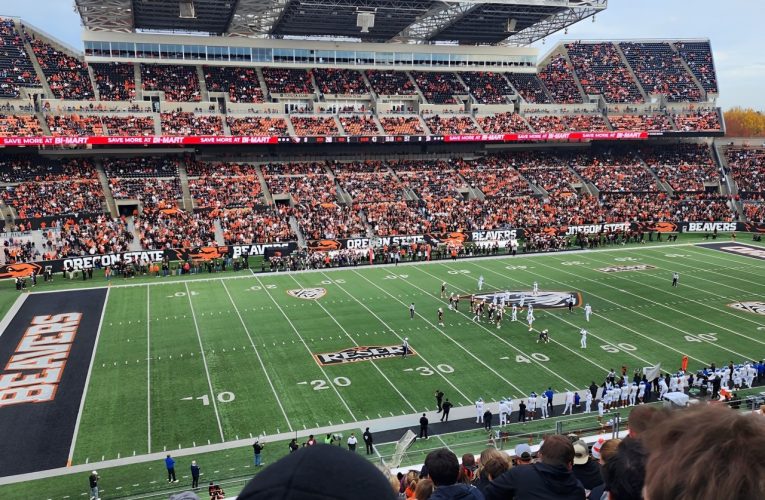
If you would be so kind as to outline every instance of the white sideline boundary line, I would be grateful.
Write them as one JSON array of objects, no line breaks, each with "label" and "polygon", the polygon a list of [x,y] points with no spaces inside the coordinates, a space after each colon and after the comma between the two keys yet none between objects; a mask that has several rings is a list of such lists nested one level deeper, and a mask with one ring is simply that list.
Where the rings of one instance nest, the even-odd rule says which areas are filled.
[{"label": "white sideline boundary line", "polygon": [[[457,262],[471,262],[475,260],[495,260],[507,259],[514,260],[559,255],[567,255],[584,254],[596,252],[618,252],[639,249],[649,249],[668,248],[691,247],[699,245],[700,243],[672,243],[664,245],[646,245],[635,247],[634,245],[625,247],[575,250],[568,250],[561,252],[539,252],[524,254],[519,254],[514,257],[508,254],[470,257],[461,257]],[[156,286],[224,280],[249,279],[253,277],[283,276],[287,271],[263,273],[256,273],[250,268],[250,274],[245,275],[227,276],[211,278],[166,280],[150,283],[117,284],[113,279],[110,288]],[[370,269],[390,267],[395,267],[393,263],[385,264],[379,263],[372,265],[365,265],[358,267],[351,266],[322,269],[308,269],[288,272],[294,274],[350,271],[360,269]],[[44,291],[31,293],[58,293],[106,288],[110,285],[79,287]],[[449,259],[427,261],[405,262],[398,263],[399,267],[443,264],[452,261]]]},{"label": "white sideline boundary line", "polygon": [[110,293],[110,288],[107,288],[106,295],[105,295],[98,327],[89,365],[86,377],[85,384],[80,403],[74,431],[67,461],[67,467],[71,466],[73,459],[74,452],[76,444],[85,403],[89,387],[92,371],[104,320],[106,307],[107,305]]},{"label": "white sideline boundary line", "polygon": [[26,300],[30,295],[29,293],[21,293],[16,299],[0,322],[0,337],[4,334],[10,323],[16,315]]},{"label": "white sideline boundary line", "polygon": [[293,428],[276,390],[269,375],[247,326],[241,315],[239,309],[226,286],[225,281],[221,280],[221,283],[229,298],[251,344],[268,383],[275,397],[277,403],[284,417],[290,431],[292,432]]},{"label": "white sideline boundary line", "polygon": [[212,403],[214,408],[220,435],[221,441],[225,443],[225,440],[219,413],[217,406],[217,399],[212,386],[211,379],[203,344],[201,338],[201,334],[198,325],[192,301],[191,300],[191,295],[187,282],[185,286],[186,290],[186,295],[188,299],[195,328],[198,338],[201,356],[203,360],[205,370]]},{"label": "white sideline boundary line", "polygon": [[[398,389],[396,386],[380,368],[376,362],[372,361],[372,365],[388,383],[401,398],[410,408],[414,412],[418,411]],[[319,306],[335,324],[339,327],[352,343],[358,347],[360,345],[337,320],[324,306],[319,300],[312,301]],[[290,276],[293,280],[300,288],[304,288],[291,273]]]},{"label": "white sideline boundary line", "polygon": [[151,343],[150,330],[150,292],[151,288],[147,287],[147,452],[151,454],[151,372],[150,368],[151,362]]},{"label": "white sideline boundary line", "polygon": [[[308,352],[312,355],[313,353],[291,320],[262,282],[259,277],[255,276],[259,284],[279,310],[295,333]],[[327,374],[323,366],[317,364],[327,383],[333,390],[354,421],[357,419],[345,400],[340,394],[335,385]]]},{"label": "white sideline boundary line", "polygon": [[[400,340],[403,341],[402,337],[385,321],[381,318],[373,311],[362,302],[360,301],[339,284],[335,285],[342,290],[347,295],[352,298],[380,322],[387,330]],[[418,356],[433,372],[438,374],[441,378],[459,394],[463,397],[468,404],[470,404],[470,399],[439,370],[418,352]]]}]

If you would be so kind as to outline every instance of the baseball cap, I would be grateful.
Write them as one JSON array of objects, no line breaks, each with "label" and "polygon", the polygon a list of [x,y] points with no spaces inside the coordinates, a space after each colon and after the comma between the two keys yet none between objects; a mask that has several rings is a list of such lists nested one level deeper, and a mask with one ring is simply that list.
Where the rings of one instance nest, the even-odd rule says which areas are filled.
[{"label": "baseball cap", "polygon": [[599,436],[598,441],[593,445],[592,450],[592,456],[597,459],[601,459],[601,454],[600,452],[601,448],[605,441],[605,439],[603,436]]},{"label": "baseball cap", "polygon": [[97,471],[93,470],[95,471],[92,471],[92,475],[98,475]]},{"label": "baseball cap", "polygon": [[574,451],[575,451],[574,462],[575,465],[581,465],[586,464],[589,459],[589,453],[587,444],[580,440],[573,443]]},{"label": "baseball cap", "polygon": [[517,458],[524,460],[531,460],[531,447],[527,444],[518,444],[515,448],[515,454]]}]

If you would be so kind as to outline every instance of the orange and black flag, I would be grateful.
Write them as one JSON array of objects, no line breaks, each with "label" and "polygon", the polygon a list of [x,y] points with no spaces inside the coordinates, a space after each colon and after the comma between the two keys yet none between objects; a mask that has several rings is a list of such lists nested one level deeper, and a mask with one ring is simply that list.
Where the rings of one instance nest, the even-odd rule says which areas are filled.
[{"label": "orange and black flag", "polygon": [[687,369],[689,357],[686,355],[682,357],[681,366],[682,371],[686,371]]}]

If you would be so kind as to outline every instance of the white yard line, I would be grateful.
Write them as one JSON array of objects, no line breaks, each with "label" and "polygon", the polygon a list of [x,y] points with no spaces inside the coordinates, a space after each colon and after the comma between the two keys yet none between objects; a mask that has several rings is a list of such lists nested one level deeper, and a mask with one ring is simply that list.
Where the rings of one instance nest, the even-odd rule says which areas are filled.
[{"label": "white yard line", "polygon": [[[386,322],[349,292],[339,284],[335,285],[360,305],[379,321],[383,326],[397,338],[403,342],[403,338]],[[445,382],[464,398],[469,405],[472,400],[455,385],[439,370],[418,352],[418,356],[434,373],[439,375]]]},{"label": "white yard line", "polygon": [[[620,349],[613,343],[605,339],[594,334],[588,329],[587,336],[597,339],[602,342],[613,347],[626,354],[647,364],[646,365],[654,366],[656,362],[651,362],[631,352]],[[560,315],[556,314],[548,314],[547,316],[557,319],[573,327],[577,330],[583,328],[569,321]],[[508,278],[508,277],[491,269],[474,263],[473,265],[475,265],[491,273],[496,274],[504,278]],[[564,347],[570,351],[572,350],[552,339],[551,340],[555,343]],[[512,278],[509,279],[518,283],[522,283],[520,281]]]},{"label": "white yard line", "polygon": [[[765,261],[745,255],[722,251],[713,247],[700,246],[703,244],[697,244],[688,250],[695,251],[694,253],[726,262],[734,261],[750,267],[755,268],[754,264],[758,262],[762,265]],[[761,246],[757,246],[745,243],[741,243],[730,241],[729,243],[738,246],[748,247],[753,249],[762,250],[765,245]],[[756,276],[761,278],[765,276],[752,273]],[[727,242],[719,242],[723,243]]]},{"label": "white yard line", "polygon": [[[688,316],[725,331],[759,344],[765,345],[765,342],[748,336],[728,328],[706,320],[698,316],[683,312],[683,315]],[[690,299],[685,299],[689,301],[723,314],[730,315],[736,318],[751,322],[757,325],[761,324],[728,311],[722,310],[698,300]],[[660,291],[666,293],[666,290],[652,285],[647,284],[642,281],[633,281],[638,284],[644,287]],[[734,300],[707,290],[694,288],[693,290],[697,291],[728,300]],[[693,276],[694,279],[700,279],[714,284],[718,286],[725,286],[723,284],[704,279],[697,276]],[[754,294],[754,292],[747,291],[732,287],[728,287],[747,294]],[[589,257],[593,261],[608,265],[612,265],[610,263]],[[627,280],[627,277],[617,275],[613,277],[620,280]],[[678,309],[670,308],[675,311],[679,311]],[[661,270],[666,268],[656,267]],[[659,261],[664,259],[655,259]],[[670,307],[665,304],[664,307]]]},{"label": "white yard line", "polygon": [[275,397],[275,399],[284,417],[290,431],[293,431],[293,428],[285,410],[281,402],[281,400],[274,386],[262,359],[246,324],[237,306],[224,281],[220,280],[229,298],[250,342],[269,385]]},{"label": "white yard line", "polygon": [[30,295],[29,293],[20,293],[19,295],[0,322],[0,337],[3,334],[26,300]]},{"label": "white yard line", "polygon": [[[589,281],[597,284],[598,286],[611,288],[615,290],[635,297],[646,302],[665,307],[677,312],[678,310],[649,299],[646,299],[638,295],[623,289],[610,285],[607,283],[598,281],[571,273],[564,270],[547,265],[543,263],[538,264],[556,272],[560,272],[574,277],[580,280]],[[686,335],[693,335],[692,333],[666,322],[657,319],[648,315],[644,314],[636,309],[632,309],[631,312],[643,317],[652,322],[658,323]],[[703,343],[707,343],[741,357],[743,359],[748,359],[749,357],[715,343],[700,339]],[[619,304],[604,297],[591,292],[587,293],[602,300],[619,306]],[[567,286],[574,286],[569,284],[546,277],[547,278]]]},{"label": "white yard line", "polygon": [[150,317],[150,287],[147,287],[147,452],[151,454],[151,369],[151,356]]},{"label": "white yard line", "polygon": [[[643,338],[659,345],[664,348],[669,349],[683,356],[687,354],[669,346],[635,330],[632,328],[612,320],[603,315],[598,315],[598,317],[604,320]],[[557,283],[566,287],[571,287],[568,283],[563,282],[547,277],[549,276],[537,275],[534,276],[541,276],[553,282]],[[634,310],[621,305],[607,299],[602,299],[613,304],[620,309],[632,311]],[[689,358],[697,361],[709,367],[709,363],[698,358],[689,355]],[[492,271],[492,272],[501,276],[505,276],[497,271]],[[470,263],[472,266],[481,267],[474,263]],[[603,298],[594,294],[590,294],[596,297]],[[532,274],[530,271],[526,270],[525,272]]]},{"label": "white yard line", "polygon": [[[439,332],[451,341],[457,346],[474,359],[511,387],[518,391],[520,396],[526,393],[502,375],[450,336],[441,328],[425,318],[424,316],[417,314],[421,318],[435,330]],[[375,283],[354,270],[354,273],[361,277],[366,281],[382,291],[393,299],[400,303],[405,307],[408,307],[406,303],[402,301],[397,297],[380,287]],[[401,280],[407,282],[407,280]]]},{"label": "white yard line", "polygon": [[[484,330],[519,354],[528,358],[545,370],[552,374],[567,384],[567,389],[575,389],[577,385],[545,366],[513,344],[512,344],[491,330],[480,323],[475,323],[475,325]],[[437,296],[426,291],[408,280],[402,280],[411,286],[421,291],[426,295],[431,296],[435,299],[440,300]],[[439,278],[416,267],[415,269],[436,279],[440,282],[444,281]],[[464,316],[467,320],[472,322],[472,318],[463,311],[456,311],[460,314]],[[490,367],[481,361],[486,367],[493,371]],[[443,262],[439,264],[446,266]]]},{"label": "white yard line", "polygon": [[106,293],[103,304],[92,352],[84,387],[76,420],[75,427],[70,448],[67,462],[67,466],[71,466],[73,459],[74,452],[78,436],[79,429],[89,386],[95,357],[105,316],[105,312],[109,297],[110,290],[108,287]]},{"label": "white yard line", "polygon": [[[313,356],[313,353],[299,332],[290,319],[260,279],[260,277],[255,276],[259,284],[279,310],[295,333],[308,352]],[[329,387],[331,387],[353,420],[357,420],[353,412],[348,405],[331,380],[322,366],[318,364],[318,366],[324,377]]]},{"label": "white yard line", "polygon": [[[373,360],[372,365],[382,376],[393,389],[409,407],[412,411],[416,412],[417,410],[399,390],[396,386],[379,367]],[[359,346],[359,345],[342,325],[337,320],[323,305],[319,300],[312,301],[321,308],[327,315],[343,332],[354,345]],[[300,288],[304,288],[291,273],[290,276]]]},{"label": "white yard line", "polygon": [[191,295],[187,282],[185,285],[186,291],[186,295],[188,299],[191,311],[193,321],[197,335],[201,354],[203,361],[210,394],[210,399],[213,405],[220,434],[221,441],[225,441],[223,430],[217,406],[217,399],[212,386],[210,373],[206,359],[204,347],[201,338],[201,334],[198,325],[193,305],[191,299]]},{"label": "white yard line", "polygon": [[[608,369],[576,351],[550,337],[550,340],[555,344],[567,350],[573,354],[581,358],[585,361],[602,370],[608,373],[609,371]],[[466,293],[469,291],[459,288],[455,286],[456,289]],[[439,278],[429,273],[425,273],[434,278],[439,279]],[[444,264],[447,269],[452,269],[448,265]],[[537,332],[540,330],[534,329],[531,330]],[[484,283],[488,285],[488,281]]]}]

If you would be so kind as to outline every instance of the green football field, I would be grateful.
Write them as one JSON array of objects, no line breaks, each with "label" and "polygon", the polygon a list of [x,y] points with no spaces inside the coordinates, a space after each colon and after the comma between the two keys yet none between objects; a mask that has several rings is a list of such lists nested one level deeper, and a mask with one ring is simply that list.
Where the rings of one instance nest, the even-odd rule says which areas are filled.
[{"label": "green football field", "polygon": [[[71,458],[75,465],[223,443],[251,441],[252,436],[274,436],[401,415],[413,415],[434,409],[433,391],[440,388],[457,407],[470,405],[479,397],[492,402],[508,396],[518,399],[551,386],[556,392],[585,388],[593,381],[600,382],[610,368],[632,370],[658,364],[673,372],[688,355],[690,371],[712,363],[765,358],[765,260],[685,244],[619,248],[600,251],[446,261],[409,265],[276,274],[231,273],[134,281],[115,280],[110,289]],[[439,292],[443,281],[448,291],[465,296],[478,292],[478,276],[484,276],[483,292],[524,292],[531,296],[532,282],[538,282],[540,292],[578,293],[594,312],[588,324],[581,308],[535,308],[534,332],[529,332],[523,311],[514,324],[507,315],[501,326],[472,322],[467,298],[461,299],[459,312],[451,311]],[[316,357],[360,347],[396,348],[407,337],[412,355],[321,365]],[[537,344],[537,331],[548,328],[552,342]],[[581,348],[579,330],[584,326],[589,332],[586,350]],[[671,287],[672,272],[680,273],[679,287]],[[444,308],[444,326],[438,326],[437,309]],[[14,296],[4,292],[1,298],[6,307]],[[409,305],[415,303],[416,317],[410,320]],[[58,283],[54,287],[82,286]],[[85,284],[103,286],[99,280]]]}]

